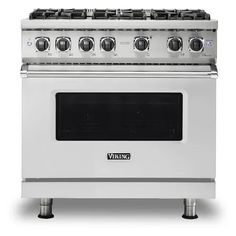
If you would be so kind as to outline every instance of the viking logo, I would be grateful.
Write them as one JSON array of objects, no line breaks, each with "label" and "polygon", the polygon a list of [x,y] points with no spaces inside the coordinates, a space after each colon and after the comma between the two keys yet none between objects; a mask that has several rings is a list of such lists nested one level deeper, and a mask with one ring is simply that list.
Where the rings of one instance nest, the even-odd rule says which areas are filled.
[{"label": "viking logo", "polygon": [[107,159],[110,160],[130,160],[131,158],[131,154],[129,153],[108,153],[107,155]]}]

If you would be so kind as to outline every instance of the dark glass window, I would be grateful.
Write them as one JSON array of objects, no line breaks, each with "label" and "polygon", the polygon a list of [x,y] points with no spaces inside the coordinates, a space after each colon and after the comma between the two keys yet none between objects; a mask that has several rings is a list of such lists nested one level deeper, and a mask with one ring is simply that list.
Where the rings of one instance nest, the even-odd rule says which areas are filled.
[{"label": "dark glass window", "polygon": [[183,99],[181,93],[56,93],[56,139],[59,140],[182,140],[182,115]]}]

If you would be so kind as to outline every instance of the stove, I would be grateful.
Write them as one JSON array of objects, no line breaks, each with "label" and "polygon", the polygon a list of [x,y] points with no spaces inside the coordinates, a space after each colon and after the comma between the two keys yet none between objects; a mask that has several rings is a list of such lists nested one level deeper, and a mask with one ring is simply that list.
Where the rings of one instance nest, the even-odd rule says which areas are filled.
[{"label": "stove", "polygon": [[21,22],[22,36],[22,66],[21,71],[23,94],[23,141],[22,174],[22,197],[40,199],[40,218],[52,218],[52,200],[59,198],[151,198],[184,199],[184,219],[196,219],[196,199],[215,198],[215,181],[216,89],[217,69],[216,65],[217,51],[217,21],[211,19],[210,15],[203,10],[151,9],[37,9]]}]

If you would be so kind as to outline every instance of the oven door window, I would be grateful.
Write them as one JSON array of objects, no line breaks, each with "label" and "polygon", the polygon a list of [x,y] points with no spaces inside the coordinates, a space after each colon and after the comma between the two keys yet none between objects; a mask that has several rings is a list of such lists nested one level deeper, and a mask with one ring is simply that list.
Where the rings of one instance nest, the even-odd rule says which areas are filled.
[{"label": "oven door window", "polygon": [[56,93],[56,140],[77,140],[82,141],[91,140],[121,140],[139,140],[141,141],[150,140],[167,141],[165,140],[175,141],[182,140],[183,98],[182,93]]}]

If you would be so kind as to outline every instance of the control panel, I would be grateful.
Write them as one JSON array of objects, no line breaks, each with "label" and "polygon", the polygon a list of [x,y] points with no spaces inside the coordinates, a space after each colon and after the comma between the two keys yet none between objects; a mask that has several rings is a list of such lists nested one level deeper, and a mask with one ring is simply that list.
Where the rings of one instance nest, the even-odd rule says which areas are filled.
[{"label": "control panel", "polygon": [[42,57],[44,63],[51,62],[95,63],[146,63],[182,63],[198,63],[198,61],[212,63],[216,58],[216,32],[212,31],[158,31],[131,31],[97,31],[75,31],[42,31],[33,30],[31,31],[22,31],[23,52],[23,62],[31,63],[38,63]]}]

